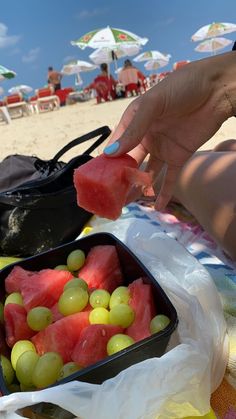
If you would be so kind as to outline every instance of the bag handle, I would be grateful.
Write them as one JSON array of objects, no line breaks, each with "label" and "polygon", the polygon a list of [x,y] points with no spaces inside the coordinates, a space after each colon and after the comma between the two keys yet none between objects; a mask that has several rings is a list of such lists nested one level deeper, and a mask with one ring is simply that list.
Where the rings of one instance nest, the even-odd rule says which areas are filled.
[{"label": "bag handle", "polygon": [[85,142],[94,138],[100,135],[100,137],[96,140],[94,144],[89,147],[83,154],[89,154],[97,148],[101,143],[107,139],[111,132],[110,128],[107,126],[103,126],[82,136],[75,139],[70,142],[60,150],[56,153],[56,154],[50,161],[50,165],[54,166],[63,155],[68,151],[74,147]]}]

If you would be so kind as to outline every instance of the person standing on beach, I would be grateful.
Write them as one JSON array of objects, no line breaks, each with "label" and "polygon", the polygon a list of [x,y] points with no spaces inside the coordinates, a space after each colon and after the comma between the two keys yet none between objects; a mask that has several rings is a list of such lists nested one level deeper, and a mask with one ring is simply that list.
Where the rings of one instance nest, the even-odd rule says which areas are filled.
[{"label": "person standing on beach", "polygon": [[62,74],[56,70],[55,71],[51,65],[49,68],[48,66],[48,84],[52,85],[54,87],[54,91],[62,89],[61,88],[61,84]]}]

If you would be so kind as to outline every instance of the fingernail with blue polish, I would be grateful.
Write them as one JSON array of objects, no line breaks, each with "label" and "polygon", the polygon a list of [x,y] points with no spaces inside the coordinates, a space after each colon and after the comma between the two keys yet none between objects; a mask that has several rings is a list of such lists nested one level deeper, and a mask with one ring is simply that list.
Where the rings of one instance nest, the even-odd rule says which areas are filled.
[{"label": "fingernail with blue polish", "polygon": [[108,146],[104,149],[104,153],[108,155],[115,153],[119,148],[120,145],[118,141],[117,141],[113,143]]}]

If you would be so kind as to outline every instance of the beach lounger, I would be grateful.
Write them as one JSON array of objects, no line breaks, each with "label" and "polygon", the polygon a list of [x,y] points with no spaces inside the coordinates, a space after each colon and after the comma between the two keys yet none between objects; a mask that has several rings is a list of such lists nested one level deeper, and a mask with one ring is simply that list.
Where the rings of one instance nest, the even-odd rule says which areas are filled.
[{"label": "beach lounger", "polygon": [[11,119],[8,111],[6,107],[7,106],[4,106],[3,102],[0,102],[0,121],[3,121],[7,123],[8,125],[11,121]]},{"label": "beach lounger", "polygon": [[27,116],[30,114],[30,110],[27,102],[23,99],[23,95],[21,93],[17,93],[17,94],[10,95],[5,97],[4,99],[4,103],[11,117],[21,117],[25,115]]},{"label": "beach lounger", "polygon": [[37,98],[37,107],[39,112],[46,111],[51,111],[55,109],[59,109],[60,107],[60,100],[58,96],[54,94],[54,90],[52,86],[49,86],[49,87],[37,89],[35,90],[35,94]]}]

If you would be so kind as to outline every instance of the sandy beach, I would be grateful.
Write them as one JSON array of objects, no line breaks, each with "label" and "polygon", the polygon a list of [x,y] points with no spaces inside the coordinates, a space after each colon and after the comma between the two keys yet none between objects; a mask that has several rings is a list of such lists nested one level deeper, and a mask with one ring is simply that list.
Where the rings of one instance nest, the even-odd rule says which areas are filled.
[{"label": "sandy beach", "polygon": [[[57,110],[12,119],[12,122],[8,125],[3,122],[0,123],[1,140],[0,145],[0,160],[10,154],[17,154],[36,155],[43,159],[47,159],[52,158],[57,151],[70,141],[77,137],[101,126],[107,125],[112,129],[116,126],[119,121],[121,116],[128,105],[133,99],[122,99],[97,105],[95,99],[85,102],[65,106]],[[225,139],[236,137],[236,118],[233,117],[224,123],[220,129],[201,149],[207,149],[211,148],[219,142]],[[63,159],[65,161],[84,151],[89,143],[86,145],[77,146],[74,150],[67,153]],[[102,146],[93,154],[96,155],[102,151],[103,146]]]}]

